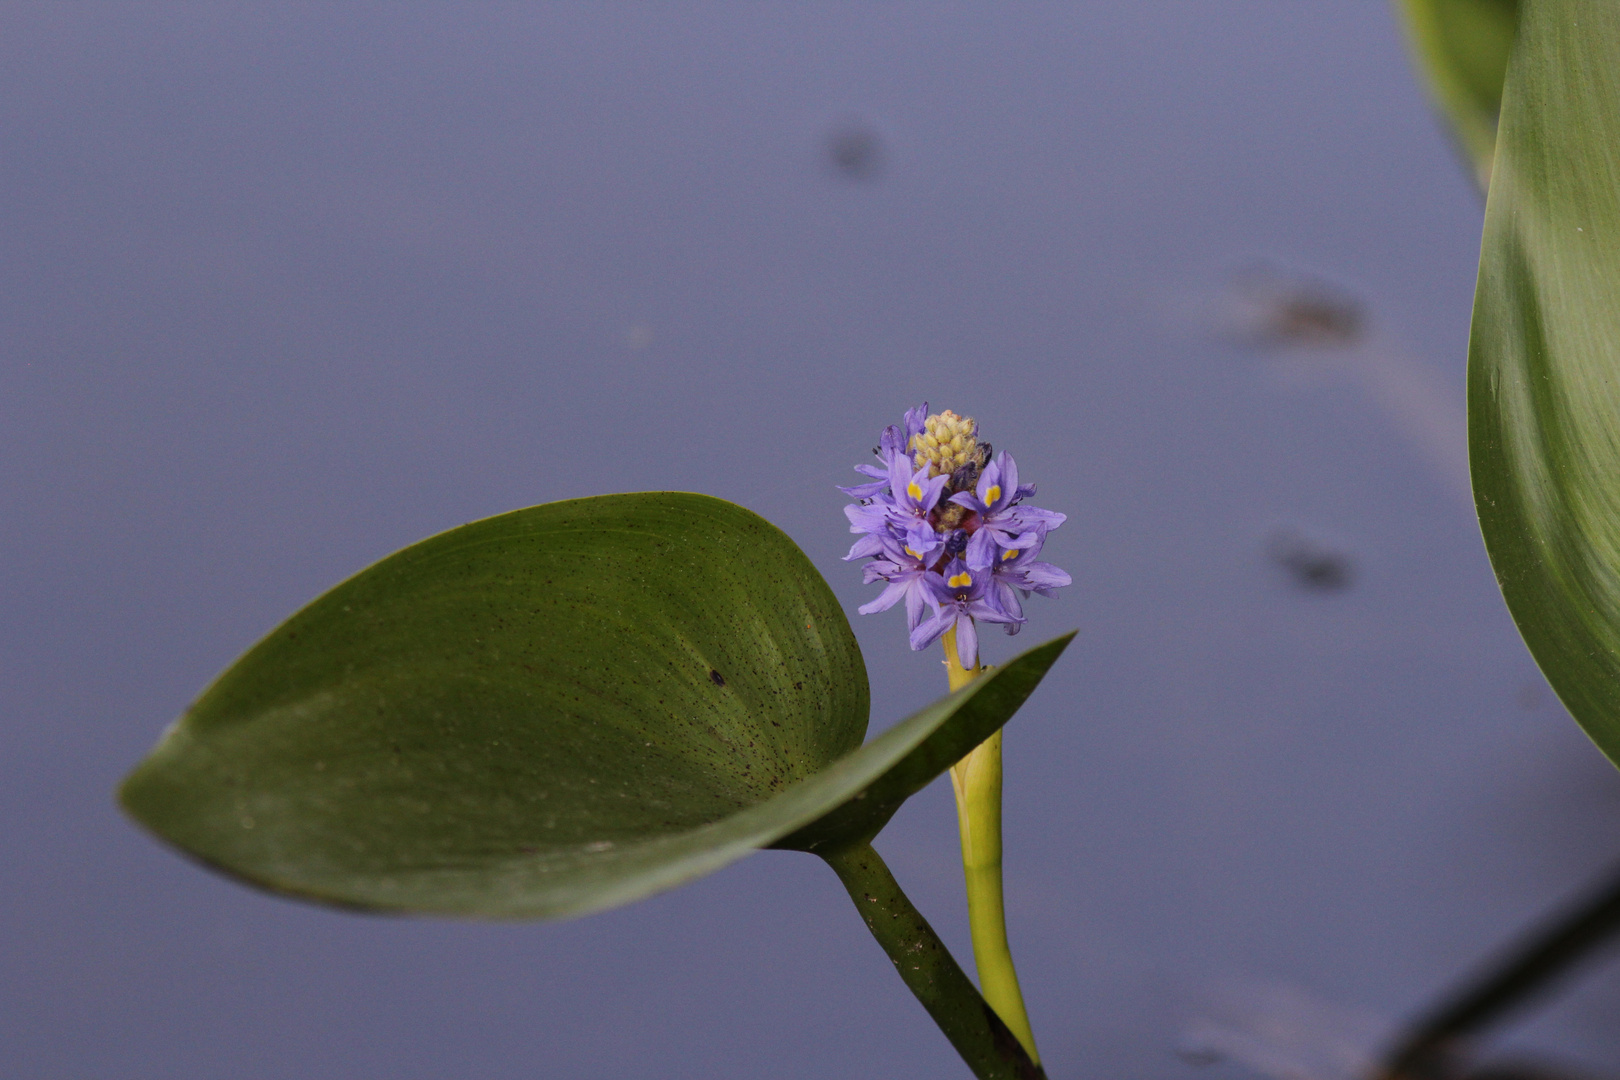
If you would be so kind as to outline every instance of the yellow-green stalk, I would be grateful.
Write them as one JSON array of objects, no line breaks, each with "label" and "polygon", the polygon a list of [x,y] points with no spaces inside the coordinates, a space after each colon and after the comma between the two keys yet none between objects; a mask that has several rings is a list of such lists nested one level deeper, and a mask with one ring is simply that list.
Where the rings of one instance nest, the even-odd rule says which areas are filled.
[{"label": "yellow-green stalk", "polygon": [[[1022,1044],[1033,1062],[1040,1062],[1007,939],[1003,898],[1001,824],[1002,782],[1002,730],[998,731],[950,769],[957,806],[972,943],[982,996]],[[953,693],[969,684],[984,668],[964,669],[959,661],[954,625],[943,637],[949,688]]]}]

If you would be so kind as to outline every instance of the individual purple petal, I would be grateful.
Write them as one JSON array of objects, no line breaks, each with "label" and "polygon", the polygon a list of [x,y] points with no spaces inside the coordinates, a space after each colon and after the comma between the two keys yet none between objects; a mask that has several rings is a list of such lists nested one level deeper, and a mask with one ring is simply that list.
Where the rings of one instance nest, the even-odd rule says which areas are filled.
[{"label": "individual purple petal", "polygon": [[958,617],[955,622],[957,654],[962,667],[970,671],[977,666],[978,656],[978,641],[974,619]]},{"label": "individual purple petal", "polygon": [[852,561],[877,555],[884,551],[883,537],[879,534],[864,534],[857,540],[842,561]]},{"label": "individual purple petal", "polygon": [[862,567],[863,575],[863,584],[872,584],[878,581],[893,581],[903,572],[903,568],[891,561],[885,560],[875,560],[866,564]]},{"label": "individual purple petal", "polygon": [[887,532],[892,515],[892,506],[881,503],[851,504],[845,506],[845,513],[851,524],[850,532],[855,533]]},{"label": "individual purple petal", "polygon": [[892,581],[876,599],[858,608],[858,612],[862,614],[870,614],[886,610],[894,606],[908,591],[906,583],[901,581]]},{"label": "individual purple petal", "polygon": [[1034,507],[1020,505],[1010,508],[1002,515],[1019,531],[1026,531],[1033,528],[1042,527],[1048,530],[1057,528],[1067,519],[1065,514]]},{"label": "individual purple petal", "polygon": [[909,458],[907,451],[909,437],[896,425],[888,425],[881,434],[877,453],[884,469],[888,470],[897,458]]},{"label": "individual purple petal", "polygon": [[[1023,608],[1017,590],[1001,576],[997,575],[992,583],[991,593],[995,598],[997,606],[1020,621],[1023,620]],[[1010,635],[1018,633],[1022,622],[1010,622],[1003,624],[1004,630]]]},{"label": "individual purple petal", "polygon": [[1021,613],[1016,614],[1005,609],[993,600],[994,590],[986,586],[984,597],[967,603],[966,613],[977,619],[994,623],[1008,623],[1025,621]]},{"label": "individual purple petal", "polygon": [[909,640],[912,651],[920,651],[933,643],[957,621],[958,611],[954,606],[947,607],[943,606],[934,615],[911,630]]},{"label": "individual purple petal", "polygon": [[937,614],[938,606],[919,579],[911,583],[912,587],[908,588],[905,595],[907,609],[908,631],[916,628],[920,623],[925,606],[931,606]]},{"label": "individual purple petal", "polygon": [[994,509],[999,510],[1011,505],[1015,501],[1019,488],[1017,467],[1014,459],[1009,453],[1003,452],[998,454],[995,464],[998,468],[1000,489],[995,498],[987,500],[992,503]]},{"label": "individual purple petal", "polygon": [[904,418],[905,448],[909,449],[911,439],[917,435],[922,434],[926,429],[926,418],[928,414],[928,403],[924,403],[906,412]]},{"label": "individual purple petal", "polygon": [[969,568],[976,570],[983,570],[992,566],[997,560],[999,550],[993,530],[986,528],[979,528],[968,540],[965,553],[965,560]]},{"label": "individual purple petal", "polygon": [[931,561],[929,557],[943,545],[944,540],[924,518],[910,523],[904,533],[903,546],[904,553],[924,563]]},{"label": "individual purple petal", "polygon": [[998,557],[998,566],[1004,568],[1010,561],[1020,565],[1033,559],[1038,556],[1044,544],[1048,529],[1044,526],[1039,526],[1015,538],[1011,546],[1006,546]]},{"label": "individual purple petal", "polygon": [[885,479],[862,484],[847,486],[837,486],[837,489],[849,497],[859,499],[867,499],[877,495],[889,487],[889,481]]},{"label": "individual purple petal", "polygon": [[980,513],[989,514],[998,511],[1009,501],[1013,492],[1002,485],[1002,475],[1007,456],[1003,451],[996,459],[985,466],[979,476],[974,492]]},{"label": "individual purple petal", "polygon": [[1050,598],[1054,595],[1053,590],[1072,584],[1072,577],[1066,572],[1052,564],[1038,561],[1027,564],[1020,568],[1019,587],[1024,588]]},{"label": "individual purple petal", "polygon": [[890,467],[897,460],[910,461],[906,447],[909,442],[909,435],[896,425],[890,425],[881,434],[878,446],[875,450],[882,467],[864,464],[856,465],[855,470],[873,478],[873,482],[845,487],[840,485],[839,490],[853,498],[866,499],[877,495],[890,487]]}]

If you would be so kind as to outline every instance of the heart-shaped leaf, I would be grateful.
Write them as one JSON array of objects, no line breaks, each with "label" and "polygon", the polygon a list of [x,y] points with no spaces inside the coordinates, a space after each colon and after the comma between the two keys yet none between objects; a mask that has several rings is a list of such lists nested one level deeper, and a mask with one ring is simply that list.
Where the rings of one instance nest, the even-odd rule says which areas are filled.
[{"label": "heart-shaped leaf", "polygon": [[1457,144],[1467,157],[1482,191],[1489,187],[1503,85],[1515,32],[1520,0],[1396,0],[1406,26],[1414,62],[1425,77],[1431,97],[1447,121]]},{"label": "heart-shaped leaf", "polygon": [[1506,85],[1495,172],[1489,196],[1470,347],[1469,404],[1470,451],[1477,507],[1487,548],[1509,607],[1534,657],[1572,714],[1610,758],[1620,764],[1620,4],[1571,0],[1528,0]]},{"label": "heart-shaped leaf", "polygon": [[465,525],[407,548],[335,588],[285,622],[218,679],[123,785],[123,804],[153,831],[209,864],[273,890],[358,907],[504,917],[565,916],[623,903],[701,875],[772,842],[819,849],[872,836],[902,800],[1009,718],[1066,643],[1043,645],[861,747],[869,704],[865,668],[847,621],[826,583],[787,536],[750,511],[704,495],[645,492],[548,504]]}]

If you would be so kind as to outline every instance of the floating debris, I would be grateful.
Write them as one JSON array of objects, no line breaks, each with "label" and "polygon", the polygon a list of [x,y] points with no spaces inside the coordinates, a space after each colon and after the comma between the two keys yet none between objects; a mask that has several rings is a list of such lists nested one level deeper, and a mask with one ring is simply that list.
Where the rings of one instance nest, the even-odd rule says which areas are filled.
[{"label": "floating debris", "polygon": [[1271,348],[1297,347],[1314,348],[1337,348],[1359,344],[1366,337],[1368,320],[1363,303],[1343,289],[1318,278],[1287,272],[1262,263],[1245,268],[1232,276],[1227,321],[1235,335],[1255,345]]},{"label": "floating debris", "polygon": [[1280,527],[1273,530],[1266,541],[1266,550],[1273,562],[1288,571],[1295,583],[1302,587],[1319,591],[1337,591],[1347,588],[1353,580],[1353,564],[1348,556],[1292,527]]},{"label": "floating debris", "polygon": [[884,161],[884,147],[882,138],[867,125],[851,121],[834,129],[827,141],[828,158],[835,171],[849,179],[863,181],[874,179],[881,173]]}]

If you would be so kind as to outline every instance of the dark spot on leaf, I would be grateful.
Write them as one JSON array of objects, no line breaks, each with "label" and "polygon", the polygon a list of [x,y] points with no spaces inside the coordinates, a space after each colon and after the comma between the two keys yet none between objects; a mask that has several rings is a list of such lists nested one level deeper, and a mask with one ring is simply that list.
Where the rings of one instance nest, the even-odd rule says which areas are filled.
[{"label": "dark spot on leaf", "polygon": [[709,673],[710,680],[718,687],[724,687],[726,683],[724,678],[717,670],[711,669]]}]

